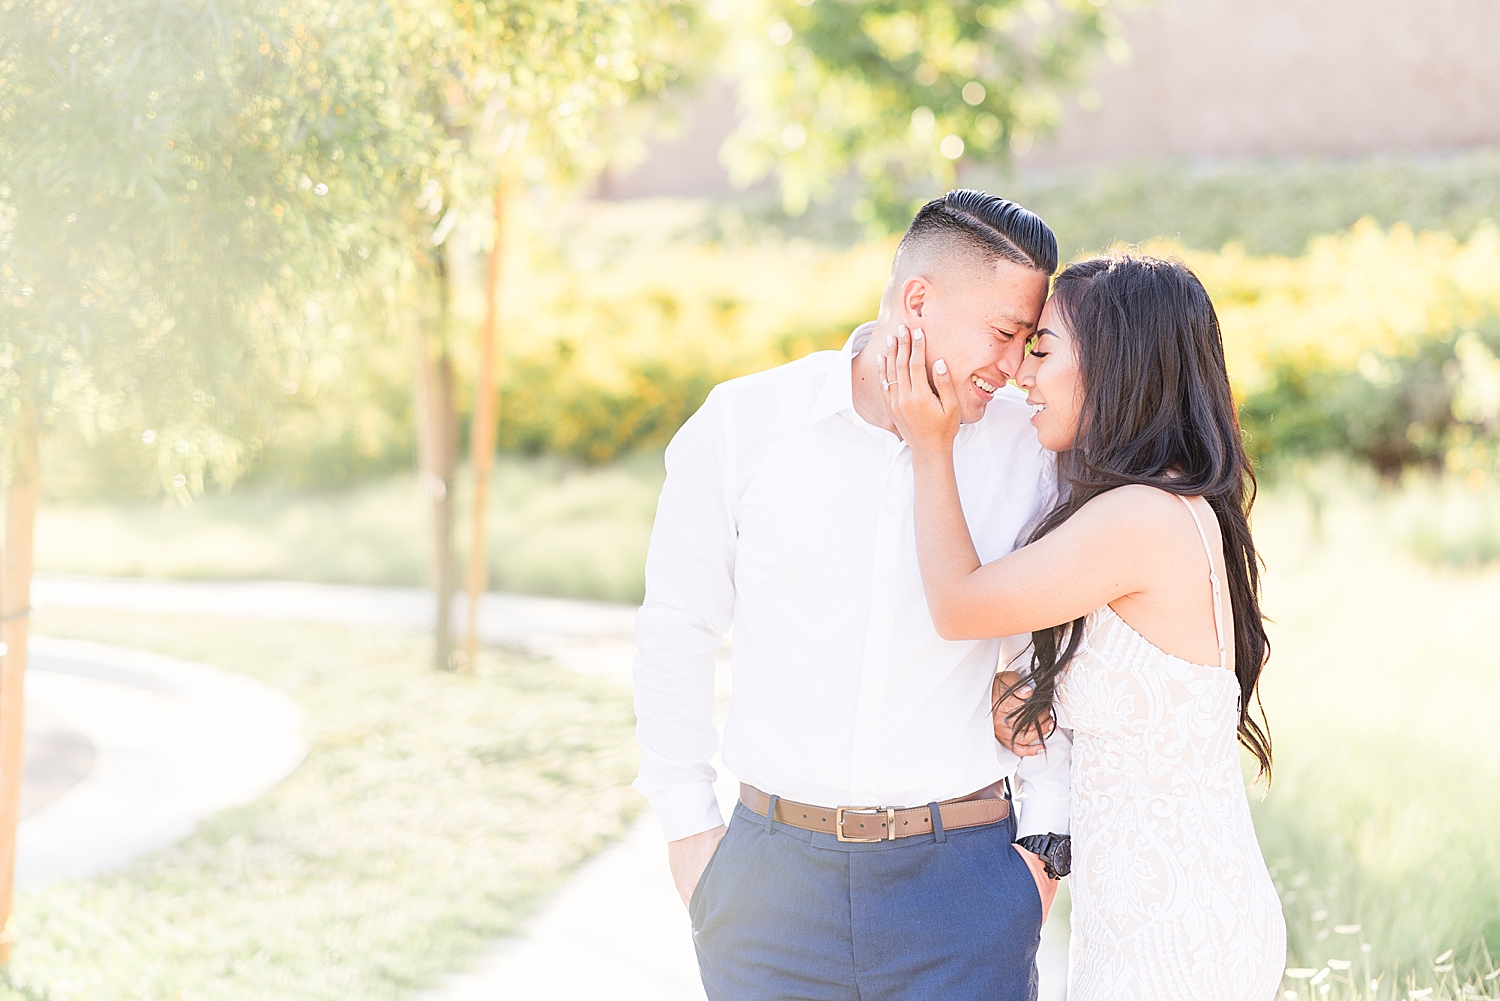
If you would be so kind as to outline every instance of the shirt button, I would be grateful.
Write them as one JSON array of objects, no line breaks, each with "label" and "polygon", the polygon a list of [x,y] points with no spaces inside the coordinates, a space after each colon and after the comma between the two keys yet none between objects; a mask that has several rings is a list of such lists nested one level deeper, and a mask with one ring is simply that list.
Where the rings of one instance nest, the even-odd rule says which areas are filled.
[{"label": "shirt button", "polygon": [[886,514],[895,514],[895,507],[891,504],[887,504],[884,509]]}]

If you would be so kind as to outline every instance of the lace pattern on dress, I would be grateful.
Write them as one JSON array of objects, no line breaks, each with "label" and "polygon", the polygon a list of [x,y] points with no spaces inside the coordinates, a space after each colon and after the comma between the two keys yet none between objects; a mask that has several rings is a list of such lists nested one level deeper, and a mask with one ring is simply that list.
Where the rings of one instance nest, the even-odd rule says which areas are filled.
[{"label": "lace pattern on dress", "polygon": [[[1270,1001],[1280,984],[1285,962],[1285,926],[1279,901],[1255,836],[1237,748],[1238,678],[1223,666],[1196,664],[1160,651],[1106,605],[1087,616],[1079,650],[1057,684],[1058,723],[1072,729],[1072,938],[1068,998],[1077,1001]],[[1223,665],[1223,631],[1217,616]]]}]

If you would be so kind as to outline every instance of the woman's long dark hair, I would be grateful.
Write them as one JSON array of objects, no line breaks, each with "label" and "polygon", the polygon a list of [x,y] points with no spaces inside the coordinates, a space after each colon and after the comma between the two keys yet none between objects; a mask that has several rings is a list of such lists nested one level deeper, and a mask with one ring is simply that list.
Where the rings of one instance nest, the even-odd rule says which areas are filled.
[{"label": "woman's long dark hair", "polygon": [[[1063,270],[1054,284],[1054,299],[1073,332],[1083,387],[1080,427],[1074,448],[1058,455],[1059,500],[1029,535],[1028,543],[1047,535],[1102,492],[1127,484],[1145,484],[1183,496],[1203,496],[1211,505],[1220,526],[1234,622],[1235,671],[1240,687],[1238,738],[1256,759],[1269,782],[1272,759],[1270,738],[1257,686],[1270,649],[1259,605],[1260,567],[1247,518],[1255,497],[1255,477],[1245,451],[1227,373],[1219,323],[1208,294],[1194,274],[1182,263],[1135,255],[1116,255],[1077,262]],[[1030,682],[1035,692],[1011,718],[1018,734],[1039,726],[1052,705],[1057,678],[1078,650],[1084,619],[1034,633]],[[1260,710],[1260,723],[1249,716],[1252,700]]]}]

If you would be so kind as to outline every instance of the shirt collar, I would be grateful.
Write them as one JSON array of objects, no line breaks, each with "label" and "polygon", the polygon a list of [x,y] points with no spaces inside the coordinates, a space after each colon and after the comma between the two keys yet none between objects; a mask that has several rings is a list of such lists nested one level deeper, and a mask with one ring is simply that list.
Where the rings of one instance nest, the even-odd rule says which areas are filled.
[{"label": "shirt collar", "polygon": [[810,423],[816,423],[835,415],[842,415],[862,426],[872,427],[859,416],[853,405],[852,392],[852,359],[869,341],[874,328],[874,320],[858,325],[846,341],[828,373],[810,416]]},{"label": "shirt collar", "polygon": [[[859,415],[854,406],[852,396],[852,360],[870,341],[875,325],[875,321],[868,321],[855,328],[840,351],[836,361],[828,373],[810,416],[810,423],[816,423],[835,415],[842,416],[877,437],[900,441],[895,435],[883,428],[870,424]],[[979,424],[961,424],[957,438],[958,446],[966,445],[976,432]]]}]

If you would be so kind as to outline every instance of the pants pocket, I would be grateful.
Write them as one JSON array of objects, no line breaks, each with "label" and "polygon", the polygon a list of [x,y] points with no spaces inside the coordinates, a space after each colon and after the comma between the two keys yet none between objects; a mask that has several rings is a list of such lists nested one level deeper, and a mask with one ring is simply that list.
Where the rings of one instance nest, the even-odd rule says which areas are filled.
[{"label": "pants pocket", "polygon": [[731,823],[724,836],[717,844],[690,897],[688,911],[691,923],[695,930],[699,927],[704,895],[717,859],[723,853],[726,842],[733,836],[736,826],[731,819]]},{"label": "pants pocket", "polygon": [[1013,863],[1020,873],[1029,892],[1023,891],[1024,899],[1034,904],[1034,910],[1036,925],[1039,931],[1044,922],[1044,911],[1041,898],[1040,888],[1026,859],[1020,853],[1020,849],[1012,842],[1006,849],[1013,857]]}]

